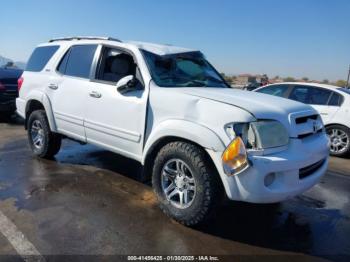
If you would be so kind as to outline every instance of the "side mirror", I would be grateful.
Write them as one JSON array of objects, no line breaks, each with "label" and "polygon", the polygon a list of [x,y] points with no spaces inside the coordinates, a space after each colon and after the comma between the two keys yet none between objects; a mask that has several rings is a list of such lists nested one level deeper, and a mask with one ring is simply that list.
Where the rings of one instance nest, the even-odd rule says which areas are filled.
[{"label": "side mirror", "polygon": [[118,92],[123,93],[127,92],[131,90],[136,86],[137,82],[136,78],[132,75],[129,75],[122,78],[117,82],[116,87]]}]

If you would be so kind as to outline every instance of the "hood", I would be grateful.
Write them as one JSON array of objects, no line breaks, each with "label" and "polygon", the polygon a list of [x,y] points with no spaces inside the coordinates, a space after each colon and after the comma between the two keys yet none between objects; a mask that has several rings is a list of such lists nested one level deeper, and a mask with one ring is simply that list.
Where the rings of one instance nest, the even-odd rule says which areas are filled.
[{"label": "hood", "polygon": [[295,117],[312,115],[317,113],[312,107],[295,101],[283,98],[261,93],[225,88],[174,88],[177,92],[181,92],[189,95],[203,98],[236,106],[251,113],[256,119],[267,119],[276,120],[284,124],[291,136],[296,136],[294,129],[293,131],[294,120],[292,121]]}]

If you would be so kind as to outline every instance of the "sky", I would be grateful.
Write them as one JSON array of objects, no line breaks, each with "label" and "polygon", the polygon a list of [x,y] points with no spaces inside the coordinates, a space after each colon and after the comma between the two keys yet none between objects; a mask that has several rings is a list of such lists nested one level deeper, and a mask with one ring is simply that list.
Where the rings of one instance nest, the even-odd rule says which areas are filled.
[{"label": "sky", "polygon": [[332,81],[346,78],[350,60],[350,0],[205,0],[95,0],[61,0],[57,1],[39,0],[5,0],[0,3],[0,55],[19,61],[26,61],[36,45],[55,37],[79,35],[110,36],[122,39],[171,44],[201,50],[215,67],[228,75],[246,73],[260,74],[265,73],[272,77],[278,75],[282,77],[291,76],[300,78],[305,77],[318,80],[328,79]]}]

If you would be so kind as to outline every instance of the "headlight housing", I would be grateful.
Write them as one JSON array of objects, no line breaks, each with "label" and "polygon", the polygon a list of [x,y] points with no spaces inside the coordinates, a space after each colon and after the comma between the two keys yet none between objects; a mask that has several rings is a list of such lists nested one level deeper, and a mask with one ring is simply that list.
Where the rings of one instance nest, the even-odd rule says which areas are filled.
[{"label": "headlight housing", "polygon": [[242,138],[243,142],[247,149],[252,149],[259,150],[280,147],[287,145],[289,142],[289,135],[286,129],[280,122],[273,120],[262,120],[254,122],[246,123],[236,123],[230,124],[226,126],[226,132],[230,138],[238,136]]},{"label": "headlight housing", "polygon": [[247,150],[261,150],[280,147],[287,145],[289,142],[289,135],[285,127],[280,122],[272,120],[263,120],[259,121],[246,123],[232,123],[225,126],[225,130],[227,134],[232,141],[225,150],[222,156],[222,161],[225,173],[228,175],[232,175],[237,174],[249,167],[249,163],[247,155]]}]

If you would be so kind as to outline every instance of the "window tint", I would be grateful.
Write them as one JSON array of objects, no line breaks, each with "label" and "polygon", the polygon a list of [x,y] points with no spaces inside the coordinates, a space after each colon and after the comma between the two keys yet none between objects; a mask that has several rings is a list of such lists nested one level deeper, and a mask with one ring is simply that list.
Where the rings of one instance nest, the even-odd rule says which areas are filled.
[{"label": "window tint", "polygon": [[257,90],[257,92],[268,94],[281,97],[284,97],[289,87],[288,85],[275,85],[271,86],[268,86],[264,88]]},{"label": "window tint", "polygon": [[122,78],[126,76],[131,75],[135,76],[136,72],[136,65],[134,61],[132,56],[126,53],[119,50],[104,47],[97,72],[96,79],[107,81],[115,83],[119,81]]},{"label": "window tint", "polygon": [[76,46],[71,47],[67,64],[66,66],[65,75],[67,75],[85,78],[89,78],[91,66],[97,45],[78,45]]},{"label": "window tint", "polygon": [[25,70],[27,71],[38,72],[42,70],[45,66],[47,63],[55,53],[58,50],[59,46],[45,46],[43,47],[39,47],[35,49],[30,57]]},{"label": "window tint", "polygon": [[65,54],[61,61],[60,61],[59,65],[57,69],[61,74],[65,74],[67,64],[70,52],[70,50],[68,50]]},{"label": "window tint", "polygon": [[328,90],[314,87],[304,86],[295,86],[290,95],[289,98],[306,104],[323,105],[327,105],[329,99],[332,92]]},{"label": "window tint", "polygon": [[340,106],[342,102],[342,96],[334,92],[333,93],[329,101],[328,105],[333,106]]}]

